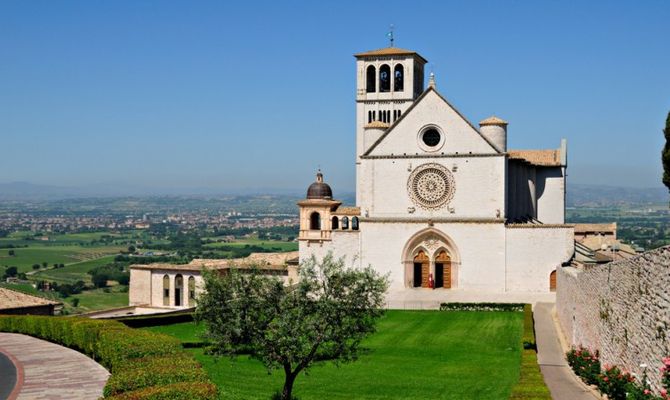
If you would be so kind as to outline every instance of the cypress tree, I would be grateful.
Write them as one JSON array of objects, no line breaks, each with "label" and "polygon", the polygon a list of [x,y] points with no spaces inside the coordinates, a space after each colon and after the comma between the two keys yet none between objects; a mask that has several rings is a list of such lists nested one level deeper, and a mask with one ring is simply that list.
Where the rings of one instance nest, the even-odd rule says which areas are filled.
[{"label": "cypress tree", "polygon": [[670,111],[666,119],[666,123],[664,131],[666,142],[662,152],[662,160],[664,171],[663,178],[663,182],[666,187],[670,190]]}]

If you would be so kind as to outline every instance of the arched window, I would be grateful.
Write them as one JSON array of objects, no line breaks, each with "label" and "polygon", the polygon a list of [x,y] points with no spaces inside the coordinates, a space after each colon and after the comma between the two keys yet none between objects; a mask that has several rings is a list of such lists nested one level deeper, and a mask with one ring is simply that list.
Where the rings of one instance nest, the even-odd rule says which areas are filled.
[{"label": "arched window", "polygon": [[374,66],[370,65],[367,69],[366,76],[367,77],[366,82],[366,90],[368,93],[377,91],[376,90],[376,69]]},{"label": "arched window", "polygon": [[169,306],[170,300],[170,279],[168,275],[164,275],[163,280],[163,306]]},{"label": "arched window", "polygon": [[317,212],[313,212],[310,216],[310,229],[313,230],[320,230],[321,228],[321,218],[319,213]]},{"label": "arched window", "polygon": [[389,92],[390,90],[391,74],[390,67],[385,64],[380,67],[379,72],[379,92]]},{"label": "arched window", "polygon": [[371,123],[372,121],[372,111],[368,111],[368,123]]},{"label": "arched window", "polygon": [[376,118],[376,111],[373,111],[373,115],[372,113],[373,117],[373,121],[374,121],[378,120]]},{"label": "arched window", "polygon": [[331,229],[338,229],[339,225],[339,222],[338,217],[334,216],[333,215],[331,222]]},{"label": "arched window", "polygon": [[402,65],[397,63],[394,69],[394,91],[403,91],[404,89],[404,70]]},{"label": "arched window", "polygon": [[351,221],[352,229],[353,230],[358,230],[359,228],[359,218],[357,217],[353,217]]},{"label": "arched window", "polygon": [[182,306],[183,281],[183,279],[182,275],[178,274],[175,278],[175,287],[174,294],[175,298],[174,305],[177,306]]},{"label": "arched window", "polygon": [[343,230],[348,230],[349,228],[349,218],[346,216],[344,216],[341,220],[341,226]]},{"label": "arched window", "polygon": [[189,290],[188,299],[188,306],[190,307],[194,307],[195,305],[195,278],[192,276],[188,278],[188,292]]}]

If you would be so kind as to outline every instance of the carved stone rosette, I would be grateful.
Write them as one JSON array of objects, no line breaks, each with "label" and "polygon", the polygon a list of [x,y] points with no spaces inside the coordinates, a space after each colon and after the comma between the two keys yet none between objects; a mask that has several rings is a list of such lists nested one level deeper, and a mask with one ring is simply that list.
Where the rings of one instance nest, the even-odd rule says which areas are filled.
[{"label": "carved stone rosette", "polygon": [[427,210],[434,210],[442,208],[447,205],[454,195],[455,189],[454,178],[450,171],[441,165],[436,163],[428,163],[419,166],[413,170],[408,179],[407,187],[409,196],[416,205]]}]

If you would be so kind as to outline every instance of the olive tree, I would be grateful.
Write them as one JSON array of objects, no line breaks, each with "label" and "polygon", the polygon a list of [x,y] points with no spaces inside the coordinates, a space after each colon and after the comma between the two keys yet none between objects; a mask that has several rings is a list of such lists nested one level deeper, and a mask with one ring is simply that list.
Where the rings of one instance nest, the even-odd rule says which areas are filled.
[{"label": "olive tree", "polygon": [[268,370],[281,369],[285,375],[284,387],[279,396],[282,400],[291,400],[293,386],[297,376],[308,369],[316,359],[329,359],[337,364],[356,360],[362,339],[374,332],[376,319],[382,315],[388,281],[387,276],[381,276],[372,268],[346,268],[342,259],[338,260],[329,255],[319,262],[313,257],[300,266],[298,281],[284,285],[280,279],[263,274],[256,269],[240,269],[232,268],[224,274],[208,270],[204,274],[204,292],[198,299],[196,320],[206,325],[205,336],[212,344],[210,349],[214,354],[232,356],[242,353],[246,353],[263,362]]}]

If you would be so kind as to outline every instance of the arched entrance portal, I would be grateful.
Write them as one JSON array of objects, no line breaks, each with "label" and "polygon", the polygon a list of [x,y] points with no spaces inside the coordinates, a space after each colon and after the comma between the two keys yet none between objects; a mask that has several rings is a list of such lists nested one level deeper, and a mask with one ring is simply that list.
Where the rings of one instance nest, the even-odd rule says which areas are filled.
[{"label": "arched entrance portal", "polygon": [[434,228],[427,228],[418,232],[409,239],[404,249],[402,262],[405,269],[405,287],[412,288],[429,288],[429,277],[432,275],[435,288],[449,289],[458,287],[458,274],[460,266],[460,258],[458,250],[454,242],[449,236]]}]

